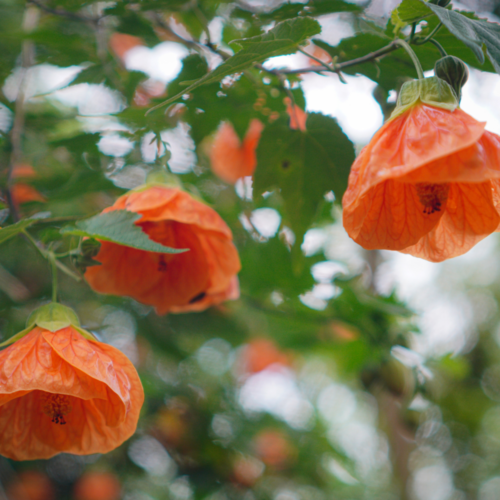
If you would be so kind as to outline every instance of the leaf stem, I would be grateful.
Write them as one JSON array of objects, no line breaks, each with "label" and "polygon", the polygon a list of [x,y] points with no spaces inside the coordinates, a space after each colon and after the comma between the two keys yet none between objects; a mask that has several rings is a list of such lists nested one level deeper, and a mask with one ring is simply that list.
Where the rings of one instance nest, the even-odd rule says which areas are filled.
[{"label": "leaf stem", "polygon": [[423,79],[424,78],[423,71],[421,64],[418,58],[413,50],[410,46],[405,40],[401,39],[394,40],[394,44],[397,44],[404,48],[408,54],[411,58],[413,62],[419,79]]}]

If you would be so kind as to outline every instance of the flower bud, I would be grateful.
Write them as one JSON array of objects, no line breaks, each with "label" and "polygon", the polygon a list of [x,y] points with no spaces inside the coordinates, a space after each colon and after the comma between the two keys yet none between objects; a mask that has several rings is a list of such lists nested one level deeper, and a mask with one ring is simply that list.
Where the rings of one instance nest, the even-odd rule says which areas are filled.
[{"label": "flower bud", "polygon": [[460,102],[461,94],[461,89],[465,84],[468,78],[469,73],[466,64],[458,58],[454,56],[447,56],[438,60],[435,64],[435,75],[448,83],[452,87]]}]

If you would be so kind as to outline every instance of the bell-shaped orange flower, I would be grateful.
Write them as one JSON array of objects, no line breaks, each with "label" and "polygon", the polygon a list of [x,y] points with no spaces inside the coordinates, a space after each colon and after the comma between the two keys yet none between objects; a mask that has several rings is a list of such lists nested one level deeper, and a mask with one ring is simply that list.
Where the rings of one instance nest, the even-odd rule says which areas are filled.
[{"label": "bell-shaped orange flower", "polygon": [[217,132],[209,155],[210,157],[212,171],[222,180],[230,184],[234,184],[239,178],[253,175],[256,165],[256,150],[264,125],[257,119],[252,119],[242,143],[232,125],[228,122],[223,122],[220,126]]},{"label": "bell-shaped orange flower", "polygon": [[78,319],[72,310],[58,304],[51,304],[38,309],[28,320],[28,328],[10,340],[15,341],[0,353],[0,454],[15,460],[28,460],[48,458],[62,452],[80,455],[108,452],[118,446],[134,433],[144,399],[143,389],[137,372],[126,356],[114,347],[99,342],[78,326]]},{"label": "bell-shaped orange flower", "polygon": [[348,234],[363,248],[397,250],[435,262],[461,255],[499,227],[500,219],[497,207],[500,197],[499,183],[500,173],[500,136],[484,130],[485,123],[478,122],[460,109],[452,89],[446,82],[434,77],[407,83],[402,87],[395,112],[362,151],[352,166],[348,187],[343,199],[343,222]]},{"label": "bell-shaped orange flower", "polygon": [[226,300],[237,299],[240,293],[236,275],[241,268],[238,253],[232,241],[232,232],[216,211],[179,188],[162,185],[151,185],[121,196],[107,211],[123,209],[141,214],[142,218],[136,223],[154,241],[173,248],[188,248],[187,252],[176,254],[160,254],[136,249],[104,241],[95,259],[102,265],[88,268],[84,276],[92,288],[100,293],[129,296],[142,303],[154,306],[158,314],[199,311]]}]

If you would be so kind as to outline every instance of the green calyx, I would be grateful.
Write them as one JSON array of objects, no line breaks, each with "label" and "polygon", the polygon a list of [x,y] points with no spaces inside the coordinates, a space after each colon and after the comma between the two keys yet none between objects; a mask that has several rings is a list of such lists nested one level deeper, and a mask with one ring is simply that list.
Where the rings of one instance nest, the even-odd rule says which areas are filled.
[{"label": "green calyx", "polygon": [[419,102],[433,106],[453,111],[458,107],[458,101],[454,91],[448,83],[437,77],[432,77],[410,81],[403,84],[398,97],[397,104],[390,118],[390,120],[400,115]]},{"label": "green calyx", "polygon": [[80,322],[78,317],[75,312],[71,309],[58,303],[52,302],[52,303],[42,306],[35,310],[28,318],[26,326],[31,329],[36,326],[54,332],[66,327],[71,326],[80,327]]},{"label": "green calyx", "polygon": [[135,189],[134,191],[142,190],[149,187],[153,185],[158,185],[178,188],[182,189],[182,184],[179,177],[169,172],[164,168],[158,168],[152,170],[147,176],[146,180],[146,184]]},{"label": "green calyx", "polygon": [[70,308],[55,302],[42,306],[33,311],[28,318],[25,329],[15,335],[4,342],[0,344],[0,347],[4,347],[13,343],[26,335],[37,326],[51,332],[56,332],[64,328],[71,326],[81,334],[85,339],[96,341],[95,337],[89,332],[81,328],[79,319],[75,312]]}]

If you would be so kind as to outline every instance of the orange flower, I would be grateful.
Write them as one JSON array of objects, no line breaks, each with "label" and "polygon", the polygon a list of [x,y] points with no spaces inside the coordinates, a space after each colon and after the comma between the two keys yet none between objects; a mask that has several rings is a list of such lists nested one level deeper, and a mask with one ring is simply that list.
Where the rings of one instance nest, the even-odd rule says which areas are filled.
[{"label": "orange flower", "polygon": [[13,202],[17,207],[22,204],[35,201],[44,203],[48,200],[36,189],[32,186],[24,183],[15,183],[11,188],[11,194]]},{"label": "orange flower", "polygon": [[278,364],[284,366],[290,366],[290,357],[285,353],[279,350],[271,340],[265,339],[254,339],[245,346],[242,352],[241,361],[241,367],[243,367],[246,373],[257,373],[265,369],[274,364]]},{"label": "orange flower", "polygon": [[253,175],[256,165],[256,150],[264,125],[257,119],[253,119],[250,123],[243,142],[241,142],[232,125],[227,122],[223,122],[220,126],[217,132],[209,155],[210,157],[212,171],[221,179],[230,184],[234,184],[239,178],[247,176]]},{"label": "orange flower", "polygon": [[475,120],[459,108],[453,90],[443,81],[436,77],[406,83],[402,88],[395,112],[362,151],[352,166],[348,187],[343,199],[343,218],[344,226],[351,238],[366,249],[382,249],[397,250],[436,262],[463,254],[478,242],[498,228],[500,220],[496,207],[499,199],[500,157],[500,137],[483,129],[485,124]]},{"label": "orange flower", "polygon": [[109,452],[130,437],[135,431],[144,395],[138,374],[128,358],[115,348],[92,339],[91,335],[79,328],[76,316],[71,310],[58,304],[51,304],[40,308],[28,320],[28,328],[13,338],[15,342],[0,353],[0,454],[15,460],[28,460],[48,458],[62,452],[80,455]]},{"label": "orange flower", "polygon": [[105,211],[124,209],[142,214],[142,218],[136,223],[152,240],[174,248],[189,248],[188,252],[177,254],[161,254],[139,250],[104,241],[96,258],[102,265],[88,268],[84,276],[92,288],[99,293],[129,296],[143,303],[154,306],[158,314],[174,312],[200,311],[226,300],[233,300],[239,298],[239,288],[236,275],[240,269],[239,256],[233,243],[231,230],[215,211],[179,188],[160,185],[154,185],[129,193],[121,197]]},{"label": "orange flower", "polygon": [[75,500],[119,500],[121,496],[121,486],[117,477],[113,474],[109,472],[103,472],[94,471],[86,473],[79,479],[74,488],[74,496]]},{"label": "orange flower", "polygon": [[283,101],[287,107],[287,113],[290,118],[290,123],[289,125],[291,129],[305,131],[306,129],[307,113],[294,103],[293,106],[290,97],[285,97]]},{"label": "orange flower", "polygon": [[285,434],[279,430],[269,429],[265,429],[257,434],[254,439],[254,446],[257,455],[264,464],[278,469],[287,466],[295,457],[296,451]]},{"label": "orange flower", "polygon": [[138,37],[131,35],[123,33],[115,32],[110,36],[109,43],[111,49],[116,55],[119,59],[123,61],[126,53],[130,50],[135,47],[145,45],[142,39]]},{"label": "orange flower", "polygon": [[14,480],[10,483],[6,489],[7,498],[10,500],[53,500],[56,498],[55,493],[55,489],[47,475],[34,470],[21,471]]}]

